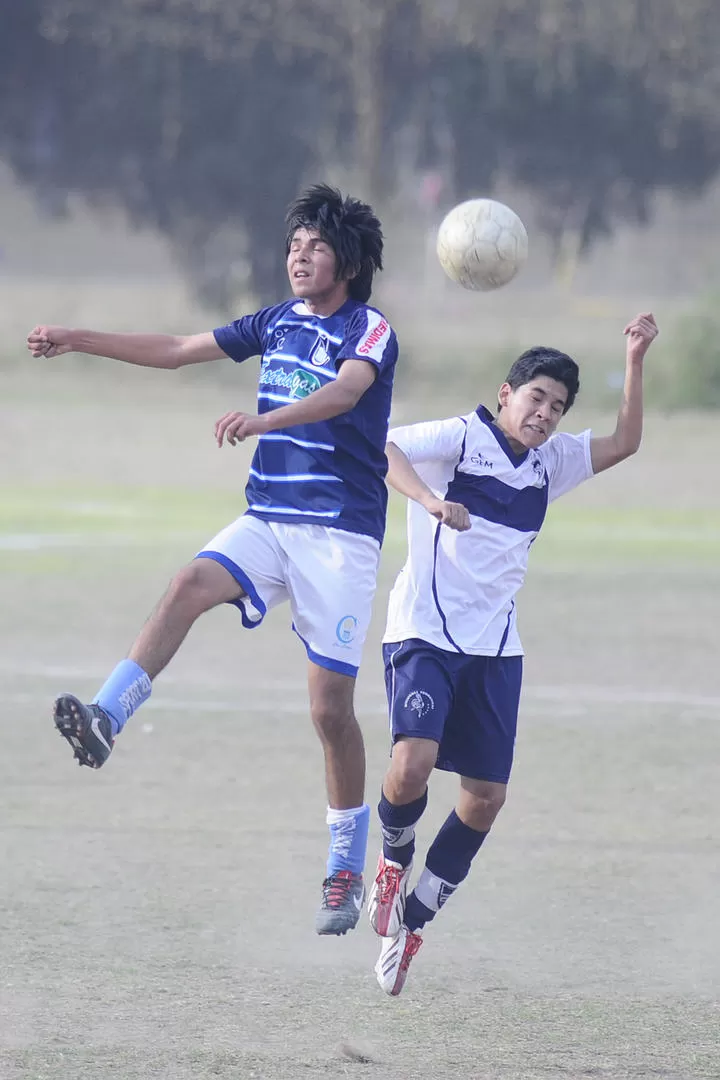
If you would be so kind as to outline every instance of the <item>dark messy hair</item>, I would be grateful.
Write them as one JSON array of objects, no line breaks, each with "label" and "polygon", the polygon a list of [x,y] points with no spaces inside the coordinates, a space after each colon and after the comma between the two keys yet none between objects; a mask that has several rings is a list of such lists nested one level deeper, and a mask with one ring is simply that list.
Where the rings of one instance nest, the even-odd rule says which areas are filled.
[{"label": "dark messy hair", "polygon": [[573,404],[579,389],[579,368],[576,362],[568,355],[556,349],[542,346],[537,346],[529,349],[520,355],[512,365],[505,381],[515,390],[540,376],[547,376],[563,384],[569,393],[563,410],[564,416]]},{"label": "dark messy hair", "polygon": [[347,277],[349,297],[366,303],[370,298],[374,272],[382,269],[383,236],[380,222],[369,205],[349,196],[343,197],[340,191],[325,184],[318,184],[307,189],[289,206],[286,215],[286,256],[289,252],[293,236],[299,228],[314,229],[332,248],[336,256],[338,281]]}]

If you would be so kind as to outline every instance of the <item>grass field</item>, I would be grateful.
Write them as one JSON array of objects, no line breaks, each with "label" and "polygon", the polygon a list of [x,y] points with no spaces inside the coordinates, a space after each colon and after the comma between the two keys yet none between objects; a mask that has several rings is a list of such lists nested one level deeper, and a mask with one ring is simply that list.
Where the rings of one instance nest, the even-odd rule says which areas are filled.
[{"label": "grass field", "polygon": [[[242,632],[236,613],[226,608],[203,618],[100,774],[75,768],[49,720],[51,699],[63,689],[90,695],[124,651],[175,569],[241,509],[247,450],[216,450],[211,422],[227,408],[228,389],[132,372],[120,380],[72,367],[7,379],[0,409],[0,693],[4,750],[0,768],[0,1080],[191,1080],[295,1080],[318,1077],[462,1080],[689,1080],[720,1077],[720,934],[717,930],[720,707],[717,673],[720,507],[708,501],[708,464],[717,454],[714,418],[649,418],[642,454],[553,506],[520,601],[520,624],[529,658],[511,797],[469,880],[432,925],[401,999],[386,999],[374,982],[375,940],[366,923],[345,940],[319,940],[312,931],[326,844],[321,758],[304,702],[305,660],[281,609],[257,635]],[[369,800],[374,804],[388,753],[379,645],[386,592],[403,556],[402,506],[394,501],[374,625],[358,687],[358,706],[368,745]],[[426,846],[453,798],[452,778],[438,775],[419,839]],[[400,404],[401,419],[430,414],[436,401]],[[608,417],[579,417],[569,427],[609,423]],[[373,825],[370,861],[379,842]],[[444,415],[462,406],[449,398]]]}]

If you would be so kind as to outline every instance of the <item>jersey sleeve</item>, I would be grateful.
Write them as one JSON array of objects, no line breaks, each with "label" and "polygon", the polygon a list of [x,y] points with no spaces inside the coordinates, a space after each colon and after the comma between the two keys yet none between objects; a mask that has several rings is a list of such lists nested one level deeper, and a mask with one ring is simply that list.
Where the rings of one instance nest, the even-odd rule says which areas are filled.
[{"label": "jersey sleeve", "polygon": [[552,436],[540,451],[548,473],[549,484],[548,495],[550,502],[567,493],[593,475],[590,446],[591,432],[588,430],[578,435],[559,433]]},{"label": "jersey sleeve", "polygon": [[412,465],[433,462],[457,462],[462,455],[467,429],[467,421],[460,416],[443,420],[424,422],[411,425],[393,428],[388,433],[387,441],[391,442],[401,450]]},{"label": "jersey sleeve", "polygon": [[367,361],[379,370],[396,362],[398,353],[397,338],[386,318],[379,312],[371,308],[365,308],[358,311],[351,319],[347,328],[343,345],[337,358],[338,364],[347,359],[359,359]]},{"label": "jersey sleeve", "polygon": [[264,350],[264,340],[265,330],[273,308],[265,308],[254,314],[242,317],[214,330],[214,336],[218,345],[230,358],[239,363],[253,356],[262,354]]}]

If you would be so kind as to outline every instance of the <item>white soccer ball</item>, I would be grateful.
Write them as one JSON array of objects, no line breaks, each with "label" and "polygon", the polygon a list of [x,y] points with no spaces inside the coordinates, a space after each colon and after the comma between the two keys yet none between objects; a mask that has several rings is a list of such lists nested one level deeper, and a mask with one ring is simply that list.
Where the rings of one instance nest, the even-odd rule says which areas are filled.
[{"label": "white soccer ball", "polygon": [[449,211],[439,227],[437,238],[437,253],[441,266],[450,279],[467,289],[482,291],[489,291],[505,285],[514,278],[527,259],[528,239],[525,227],[516,213],[504,204],[490,199],[471,199],[457,205]]}]

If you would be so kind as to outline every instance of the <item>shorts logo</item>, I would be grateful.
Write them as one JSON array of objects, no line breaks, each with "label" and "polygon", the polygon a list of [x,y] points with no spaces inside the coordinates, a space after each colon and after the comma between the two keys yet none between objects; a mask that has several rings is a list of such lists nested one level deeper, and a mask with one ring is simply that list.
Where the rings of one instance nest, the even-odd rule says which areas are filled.
[{"label": "shorts logo", "polygon": [[356,617],[352,615],[345,615],[338,623],[336,629],[336,636],[339,643],[347,648],[353,640],[358,626],[358,621]]},{"label": "shorts logo", "polygon": [[434,710],[435,704],[431,695],[427,692],[423,690],[413,690],[406,698],[404,702],[404,707],[417,714],[419,720]]}]

